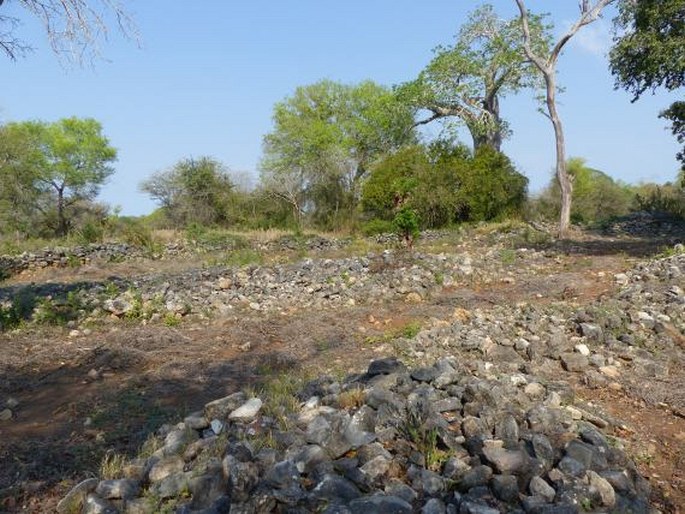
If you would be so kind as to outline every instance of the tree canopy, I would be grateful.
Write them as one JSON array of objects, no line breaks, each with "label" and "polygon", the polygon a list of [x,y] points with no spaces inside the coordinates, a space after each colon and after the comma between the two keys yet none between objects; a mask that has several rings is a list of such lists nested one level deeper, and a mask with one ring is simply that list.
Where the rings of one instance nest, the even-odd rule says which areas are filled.
[{"label": "tree canopy", "polygon": [[[519,18],[504,20],[499,18],[491,5],[486,4],[473,11],[458,33],[454,45],[436,47],[433,59],[415,80],[401,85],[397,90],[401,98],[417,108],[429,111],[431,115],[417,123],[424,124],[440,119],[456,119],[465,124],[473,138],[474,149],[486,145],[500,151],[502,140],[508,134],[507,122],[500,117],[500,98],[524,89],[542,87],[540,76],[523,51]],[[549,45],[550,37],[548,28],[541,17],[531,17],[530,21],[533,47],[544,53]]]},{"label": "tree canopy", "polygon": [[412,111],[400,103],[389,89],[369,81],[352,86],[325,80],[314,84],[297,88],[293,95],[275,105],[273,117],[274,129],[264,137],[264,156],[261,164],[262,180],[278,197],[287,199],[298,213],[309,212],[320,221],[331,220],[343,212],[348,213],[355,203],[360,182],[376,159],[415,140]]},{"label": "tree canopy", "polygon": [[[610,68],[616,80],[616,87],[623,88],[632,93],[634,102],[644,93],[662,87],[671,91],[682,88],[685,83],[685,0],[641,0],[637,2],[624,0],[619,5],[619,14],[615,20],[617,33],[615,44],[610,53]],[[680,143],[685,143],[685,102],[677,101],[661,113],[662,117],[672,122],[672,131]],[[685,147],[677,155],[685,169]]]},{"label": "tree canopy", "polygon": [[97,195],[100,188],[114,172],[111,163],[115,161],[117,153],[103,134],[101,124],[92,118],[81,119],[73,117],[59,120],[52,123],[33,121],[7,124],[2,129],[6,138],[3,144],[4,157],[0,162],[0,173],[18,195],[15,201],[21,203],[23,209],[39,211],[43,216],[43,220],[59,236],[64,235],[71,229],[72,211],[81,201],[92,201]]},{"label": "tree canopy", "polygon": [[229,207],[234,186],[226,166],[213,158],[204,156],[199,158],[188,158],[180,160],[169,169],[157,172],[141,183],[140,188],[160,204],[166,217],[176,226],[186,226],[192,223],[207,225],[221,224],[229,221]]}]

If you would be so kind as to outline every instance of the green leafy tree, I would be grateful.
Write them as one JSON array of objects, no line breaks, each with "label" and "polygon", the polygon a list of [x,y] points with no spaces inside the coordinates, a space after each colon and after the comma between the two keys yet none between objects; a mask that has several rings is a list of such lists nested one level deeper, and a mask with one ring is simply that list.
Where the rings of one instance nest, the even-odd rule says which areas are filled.
[{"label": "green leafy tree", "polygon": [[[486,4],[473,11],[456,36],[456,43],[451,46],[441,46],[435,49],[435,57],[414,81],[402,85],[397,90],[400,98],[417,108],[428,110],[432,115],[416,123],[425,124],[440,119],[459,120],[466,125],[472,136],[474,150],[486,145],[499,151],[503,140],[508,132],[507,123],[500,117],[500,99],[506,95],[541,86],[540,76],[523,51],[519,19],[505,20],[499,18],[491,5]],[[550,39],[549,32],[541,17],[530,17],[531,45],[539,52],[546,52]]]},{"label": "green leafy tree", "polygon": [[43,157],[40,147],[39,141],[35,139],[35,134],[27,124],[11,124],[0,127],[0,186],[0,233],[6,233],[14,232],[21,235],[27,235],[35,231],[35,227],[40,223],[37,209],[41,201],[41,190],[37,184],[38,174]]},{"label": "green leafy tree", "polygon": [[[90,202],[97,196],[100,188],[114,171],[111,165],[116,159],[116,151],[102,133],[102,126],[97,120],[72,117],[49,123],[38,121],[11,123],[5,126],[5,131],[22,140],[25,147],[20,153],[15,153],[15,161],[3,167],[3,175],[14,176],[14,184],[21,189],[23,196],[17,200],[24,205],[30,198],[33,203],[29,206],[42,214],[44,222],[48,224],[56,236],[64,236],[70,231],[76,213],[84,202]],[[24,178],[17,177],[25,172]]]},{"label": "green leafy tree", "polygon": [[363,210],[375,218],[388,221],[393,219],[395,209],[402,205],[415,190],[419,182],[417,177],[424,177],[430,172],[430,161],[423,146],[416,145],[405,148],[379,162],[373,169],[362,187],[361,205]]},{"label": "green leafy tree", "polygon": [[[680,88],[685,84],[685,0],[647,0],[633,1],[623,0],[619,5],[619,14],[615,20],[617,35],[614,40],[615,44],[610,53],[610,69],[616,80],[616,87],[625,89],[634,95],[632,101],[638,100],[643,93],[662,87],[672,92]],[[673,134],[680,143],[685,143],[685,101],[676,101],[667,109],[662,112],[660,116],[670,121]],[[685,170],[685,147],[677,155]]]},{"label": "green leafy tree", "polygon": [[229,213],[234,191],[234,185],[229,172],[225,165],[213,158],[204,156],[197,159],[192,158],[182,159],[169,169],[155,173],[149,178],[141,183],[140,188],[160,204],[168,220],[176,227],[184,227],[190,224],[209,225],[225,224],[230,222]]},{"label": "green leafy tree", "polygon": [[297,88],[293,95],[275,105],[273,119],[275,129],[264,138],[264,154],[261,164],[262,185],[276,196],[291,205],[295,220],[299,223],[305,213],[310,213],[317,223],[330,226],[343,217],[349,217],[357,201],[360,183],[372,163],[380,157],[414,141],[413,119],[411,110],[397,101],[392,92],[386,88],[369,81],[356,85],[347,85],[325,80],[314,84]]},{"label": "green leafy tree", "polygon": [[111,164],[115,161],[117,153],[103,134],[101,124],[92,118],[84,119],[73,117],[36,127],[44,158],[38,180],[47,188],[52,198],[56,216],[55,232],[57,236],[65,236],[70,228],[70,209],[81,201],[94,199],[105,182],[115,171]]},{"label": "green leafy tree", "polygon": [[459,186],[459,198],[461,206],[460,219],[466,221],[486,221],[516,217],[520,216],[527,194],[528,179],[517,171],[507,156],[488,147],[481,147],[476,151],[467,168],[458,176]]}]

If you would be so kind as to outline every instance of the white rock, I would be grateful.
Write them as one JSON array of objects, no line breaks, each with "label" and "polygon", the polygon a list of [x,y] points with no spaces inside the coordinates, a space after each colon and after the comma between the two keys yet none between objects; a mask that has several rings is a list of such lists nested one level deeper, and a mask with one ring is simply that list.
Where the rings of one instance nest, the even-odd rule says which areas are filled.
[{"label": "white rock", "polygon": [[257,415],[263,404],[263,402],[258,398],[252,398],[236,409],[229,414],[229,419],[233,420],[244,421],[250,421]]},{"label": "white rock", "polygon": [[587,345],[583,344],[579,344],[575,346],[576,353],[577,352],[584,356],[589,356],[591,352],[590,351]]}]

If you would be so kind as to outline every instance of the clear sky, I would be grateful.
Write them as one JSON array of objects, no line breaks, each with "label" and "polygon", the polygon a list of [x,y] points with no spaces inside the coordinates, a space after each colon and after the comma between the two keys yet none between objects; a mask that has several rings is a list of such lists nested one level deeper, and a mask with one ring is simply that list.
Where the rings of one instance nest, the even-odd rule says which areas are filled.
[{"label": "clear sky", "polygon": [[[115,173],[99,197],[112,206],[121,206],[124,214],[138,215],[150,212],[156,206],[137,188],[141,180],[185,157],[212,155],[236,171],[257,174],[262,136],[270,130],[272,106],[301,86],[326,78],[347,83],[370,79],[388,86],[412,79],[430,60],[434,46],[451,43],[466,14],[481,3],[458,0],[348,0],[342,3],[320,0],[209,0],[186,2],[178,0],[127,1],[141,34],[141,48],[113,33],[102,48],[105,59],[88,68],[64,67],[53,54],[38,24],[18,11],[25,23],[18,34],[31,42],[36,51],[14,63],[0,56],[0,122],[39,119],[49,121],[71,116],[96,118],[119,155]],[[610,16],[582,31],[560,60],[560,81],[567,91],[560,97],[560,111],[566,130],[568,155],[586,157],[589,165],[628,182],[651,181],[662,182],[674,179],[679,168],[674,156],[679,147],[657,115],[675,97],[664,94],[648,95],[633,105],[625,92],[614,90],[605,55],[610,45]],[[554,162],[552,125],[537,111],[530,94],[501,99],[502,111],[514,132],[503,148],[529,180],[532,192],[547,184]],[[558,33],[577,16],[577,0],[527,0],[528,7],[535,12],[550,11]],[[491,1],[503,18],[517,13],[514,0]],[[11,0],[0,9],[14,9]]]}]

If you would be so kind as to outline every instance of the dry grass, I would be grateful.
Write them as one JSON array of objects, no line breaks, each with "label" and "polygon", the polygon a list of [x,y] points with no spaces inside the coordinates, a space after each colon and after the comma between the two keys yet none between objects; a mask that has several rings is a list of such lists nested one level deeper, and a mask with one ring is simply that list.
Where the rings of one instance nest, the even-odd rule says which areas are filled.
[{"label": "dry grass", "polygon": [[99,473],[100,478],[106,480],[111,480],[121,478],[123,475],[124,469],[128,462],[128,458],[121,454],[113,452],[108,452],[103,458],[100,464]]},{"label": "dry grass", "polygon": [[361,388],[353,388],[348,390],[341,393],[338,398],[338,403],[340,408],[342,409],[359,408],[364,404],[366,395],[364,390]]}]

